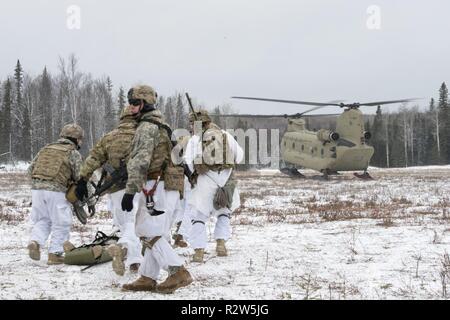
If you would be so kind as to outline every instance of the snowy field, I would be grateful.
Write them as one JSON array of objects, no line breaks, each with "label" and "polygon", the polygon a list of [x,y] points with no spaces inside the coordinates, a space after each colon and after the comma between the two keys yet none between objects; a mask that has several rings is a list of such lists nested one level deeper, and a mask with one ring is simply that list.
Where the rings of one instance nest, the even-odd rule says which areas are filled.
[{"label": "snowy field", "polygon": [[[229,257],[216,257],[214,241],[210,241],[205,264],[190,263],[191,248],[178,251],[184,257],[195,281],[191,286],[178,290],[172,295],[121,292],[120,285],[136,278],[127,272],[124,277],[115,276],[109,264],[98,265],[83,272],[77,266],[46,266],[46,251],[40,263],[30,260],[27,255],[30,206],[30,182],[22,168],[16,169],[6,168],[0,169],[0,299],[449,299],[450,293],[450,260],[447,254],[450,250],[450,166],[398,169],[370,169],[374,181],[359,181],[349,173],[323,181],[316,179],[296,180],[274,171],[266,170],[238,174],[243,205],[232,217],[233,237],[228,243]],[[76,220],[70,239],[76,244],[90,241],[97,230],[112,231],[111,220],[105,210],[105,202],[98,204],[99,214],[85,227]],[[305,171],[306,176],[312,177],[317,173]]]}]

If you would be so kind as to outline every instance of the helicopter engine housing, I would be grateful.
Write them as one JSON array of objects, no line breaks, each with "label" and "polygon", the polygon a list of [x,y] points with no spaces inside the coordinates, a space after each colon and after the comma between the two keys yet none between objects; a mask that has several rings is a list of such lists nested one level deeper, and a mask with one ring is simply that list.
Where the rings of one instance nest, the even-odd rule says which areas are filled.
[{"label": "helicopter engine housing", "polygon": [[330,142],[339,140],[340,137],[338,133],[328,130],[324,129],[320,129],[317,133],[317,137],[320,141],[325,142]]}]

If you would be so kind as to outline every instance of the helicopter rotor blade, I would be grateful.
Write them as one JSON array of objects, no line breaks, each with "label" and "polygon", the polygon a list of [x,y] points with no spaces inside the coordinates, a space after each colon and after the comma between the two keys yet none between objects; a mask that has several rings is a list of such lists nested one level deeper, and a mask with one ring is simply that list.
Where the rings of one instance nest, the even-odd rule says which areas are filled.
[{"label": "helicopter rotor blade", "polygon": [[269,115],[245,114],[210,114],[211,117],[228,118],[236,117],[249,118],[290,118],[311,117],[325,117],[338,116],[341,114],[328,114],[308,115],[304,115],[301,113],[296,113],[298,114],[294,114],[288,115],[289,114]]},{"label": "helicopter rotor blade", "polygon": [[381,101],[377,102],[363,103],[359,104],[359,106],[377,106],[382,105],[399,103],[415,101],[415,100],[419,100],[421,98],[412,98],[410,99],[393,100],[389,101]]},{"label": "helicopter rotor blade", "polygon": [[310,102],[302,101],[288,100],[272,99],[264,98],[244,97],[235,96],[230,98],[234,99],[238,99],[255,100],[259,101],[278,102],[283,103],[298,104],[302,105],[321,106],[341,106],[340,104],[336,103],[324,103]]}]

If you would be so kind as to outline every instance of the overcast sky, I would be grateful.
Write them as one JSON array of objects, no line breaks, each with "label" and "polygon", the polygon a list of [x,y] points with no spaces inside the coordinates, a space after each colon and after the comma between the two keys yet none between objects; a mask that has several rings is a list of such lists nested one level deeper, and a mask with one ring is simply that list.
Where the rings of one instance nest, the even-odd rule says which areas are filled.
[{"label": "overcast sky", "polygon": [[[185,90],[209,106],[233,102],[233,107],[241,113],[270,113],[299,111],[303,106],[295,106],[231,100],[230,96],[236,95],[317,101],[344,99],[350,102],[419,97],[429,98],[436,95],[440,84],[450,76],[450,1],[364,0],[252,0],[131,0],[123,1],[101,0],[57,0],[2,0],[0,4],[0,81],[11,73],[17,59],[21,60],[25,70],[36,76],[45,65],[56,74],[58,56],[66,57],[73,52],[79,58],[80,68],[96,76],[111,75],[116,90],[121,85],[127,88],[136,83],[151,84],[161,94],[166,95]],[[67,28],[67,7],[77,5],[81,10],[81,29]],[[377,5],[380,10],[380,29],[369,29],[366,21],[376,16],[366,12],[370,5]]]}]

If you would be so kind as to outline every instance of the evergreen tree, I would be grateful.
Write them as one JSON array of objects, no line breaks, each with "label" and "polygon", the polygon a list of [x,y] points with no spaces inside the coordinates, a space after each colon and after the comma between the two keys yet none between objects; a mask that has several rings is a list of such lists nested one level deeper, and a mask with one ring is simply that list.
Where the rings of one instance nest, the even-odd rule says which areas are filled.
[{"label": "evergreen tree", "polygon": [[42,74],[42,77],[39,88],[39,108],[42,112],[43,116],[44,136],[44,144],[50,143],[53,139],[52,129],[53,125],[52,102],[52,85],[50,77],[47,71],[46,67],[45,67]]},{"label": "evergreen tree", "polygon": [[403,123],[400,122],[401,115],[395,115],[394,119],[391,126],[390,132],[392,132],[391,140],[390,145],[390,157],[389,161],[391,167],[404,167],[406,164],[404,148],[404,134]]},{"label": "evergreen tree", "polygon": [[12,87],[11,80],[8,78],[5,83],[3,88],[2,109],[2,118],[3,122],[2,129],[2,135],[1,139],[2,143],[0,145],[0,154],[4,153],[9,152],[10,147],[11,125],[11,110],[13,101],[12,100]]},{"label": "evergreen tree", "polygon": [[370,132],[372,133],[372,138],[370,142],[374,149],[374,154],[371,160],[371,164],[375,166],[382,167],[386,167],[386,155],[385,134],[382,112],[380,106],[378,106],[374,119],[372,129]]},{"label": "evergreen tree", "polygon": [[186,128],[188,123],[188,119],[187,114],[185,111],[181,93],[177,95],[176,110],[176,121],[175,128]]},{"label": "evergreen tree", "polygon": [[173,129],[175,120],[174,105],[173,97],[168,97],[165,104],[165,120]]},{"label": "evergreen tree", "polygon": [[16,66],[14,70],[14,74],[16,95],[16,99],[14,108],[14,112],[17,116],[13,124],[13,135],[15,139],[14,142],[14,153],[22,160],[29,160],[31,157],[31,135],[30,131],[31,129],[29,109],[23,105],[23,69],[19,60],[18,59]]},{"label": "evergreen tree", "polygon": [[105,131],[108,132],[112,130],[115,126],[115,115],[116,113],[114,109],[112,94],[112,90],[113,86],[110,77],[107,77],[106,81],[106,85],[105,102],[104,100],[105,108]]},{"label": "evergreen tree", "polygon": [[116,122],[117,122],[123,109],[126,105],[127,101],[126,102],[125,92],[122,86],[121,88],[120,86],[119,90],[117,102],[118,102],[118,109],[115,115]]},{"label": "evergreen tree", "polygon": [[439,94],[439,101],[438,105],[439,113],[439,131],[440,153],[441,163],[450,163],[450,123],[449,119],[450,113],[449,108],[448,93],[448,89],[444,81],[440,87]]}]

